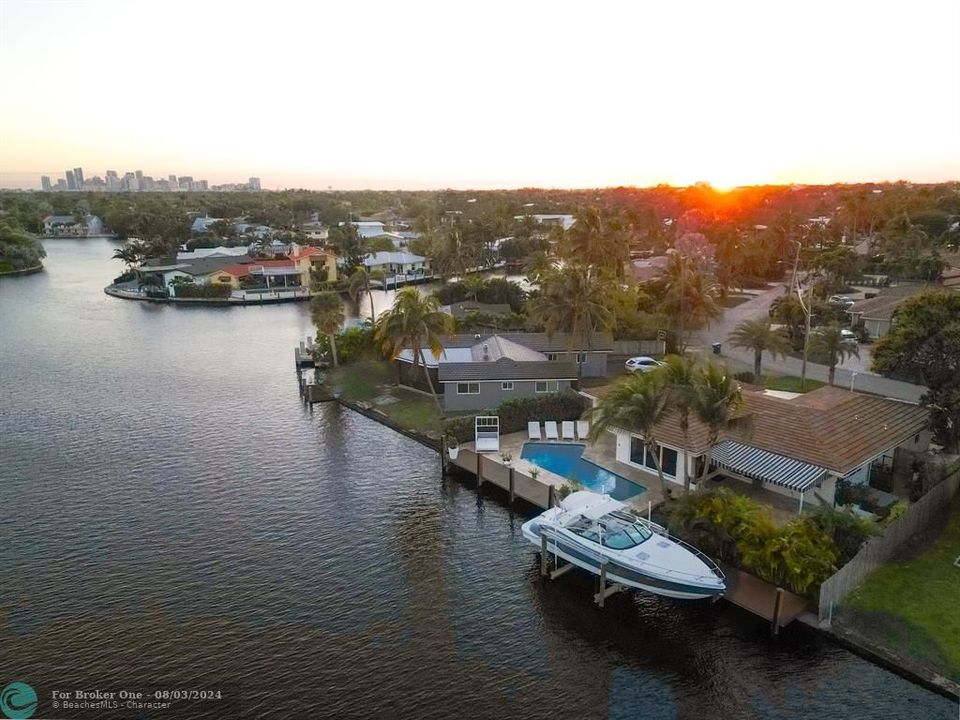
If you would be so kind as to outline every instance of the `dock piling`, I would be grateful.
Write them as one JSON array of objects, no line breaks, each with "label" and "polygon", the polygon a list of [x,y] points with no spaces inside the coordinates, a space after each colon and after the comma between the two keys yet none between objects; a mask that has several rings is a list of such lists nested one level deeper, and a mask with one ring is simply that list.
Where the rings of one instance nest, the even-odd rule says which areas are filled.
[{"label": "dock piling", "polygon": [[477,459],[476,464],[477,490],[479,494],[483,483],[482,470],[482,455],[478,450],[476,454]]},{"label": "dock piling", "polygon": [[547,537],[541,533],[541,547],[540,570],[541,577],[545,577],[548,573]]},{"label": "dock piling", "polygon": [[771,632],[774,636],[778,635],[780,627],[780,618],[784,595],[784,589],[778,586],[776,589],[773,613],[771,624]]},{"label": "dock piling", "polygon": [[515,483],[514,468],[511,466],[509,469],[509,501],[511,508],[514,504],[515,498]]}]

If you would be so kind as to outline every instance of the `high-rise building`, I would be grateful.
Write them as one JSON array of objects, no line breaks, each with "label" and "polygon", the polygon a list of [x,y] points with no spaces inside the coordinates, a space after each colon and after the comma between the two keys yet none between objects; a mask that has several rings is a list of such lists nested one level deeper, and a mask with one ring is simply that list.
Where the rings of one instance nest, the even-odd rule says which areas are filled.
[{"label": "high-rise building", "polygon": [[43,192],[51,192],[52,190],[51,181],[49,176],[41,176],[41,184]]},{"label": "high-rise building", "polygon": [[76,182],[74,174],[71,170],[66,170],[65,174],[67,189],[70,190],[76,190],[77,188]]},{"label": "high-rise building", "polygon": [[76,184],[78,190],[82,190],[84,187],[84,179],[83,172],[82,168],[78,167],[73,169]]},{"label": "high-rise building", "polygon": [[119,191],[121,188],[121,184],[116,171],[112,170],[106,170],[106,188],[110,191]]},{"label": "high-rise building", "polygon": [[261,185],[260,178],[256,177],[249,177],[248,184],[251,190],[257,191],[261,191]]},{"label": "high-rise building", "polygon": [[66,182],[63,178],[57,180],[56,186],[56,190],[62,192],[68,189]]},{"label": "high-rise building", "polygon": [[197,182],[199,190],[203,191],[207,191],[209,188],[208,181],[206,180],[201,180]]},{"label": "high-rise building", "polygon": [[180,190],[190,190],[193,179],[191,176],[181,176],[178,181]]},{"label": "high-rise building", "polygon": [[177,188],[178,186],[177,176],[174,174],[168,175],[168,181],[171,189]]}]

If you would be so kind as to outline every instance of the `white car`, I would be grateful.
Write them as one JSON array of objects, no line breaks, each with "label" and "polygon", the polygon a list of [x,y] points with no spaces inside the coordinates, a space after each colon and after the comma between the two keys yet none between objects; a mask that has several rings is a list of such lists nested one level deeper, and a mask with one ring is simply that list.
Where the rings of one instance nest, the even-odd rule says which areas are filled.
[{"label": "white car", "polygon": [[841,329],[841,338],[844,340],[848,340],[857,341],[858,339],[856,334],[852,330],[846,329]]},{"label": "white car", "polygon": [[639,356],[628,359],[625,363],[625,367],[628,372],[647,372],[655,369],[663,365],[663,363],[649,356]]}]

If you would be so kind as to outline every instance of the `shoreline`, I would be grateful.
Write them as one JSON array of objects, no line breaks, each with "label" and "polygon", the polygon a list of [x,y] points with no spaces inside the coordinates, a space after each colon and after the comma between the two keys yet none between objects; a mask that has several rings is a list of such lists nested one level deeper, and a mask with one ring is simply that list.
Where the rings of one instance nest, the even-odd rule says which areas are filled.
[{"label": "shoreline", "polygon": [[309,301],[311,296],[280,297],[276,296],[272,297],[253,299],[213,298],[178,298],[174,297],[158,298],[151,297],[138,293],[132,293],[117,289],[112,286],[108,286],[103,289],[104,293],[110,296],[126,300],[141,301],[162,304],[172,304],[216,306],[235,306],[262,305]]},{"label": "shoreline", "polygon": [[44,267],[42,263],[39,263],[38,265],[17,270],[7,271],[0,271],[0,277],[10,277],[25,276],[38,273],[43,271]]},{"label": "shoreline", "polygon": [[[932,670],[900,656],[888,648],[875,645],[851,632],[844,632],[820,627],[813,619],[801,615],[798,619],[800,623],[834,644],[928,691],[952,700],[960,700],[960,685]],[[401,427],[384,414],[332,394],[328,400],[371,419],[437,452],[442,453],[441,441],[419,432]],[[448,465],[441,456],[440,460],[443,467]],[[487,485],[494,485],[501,490],[495,483],[483,483]],[[460,471],[459,466],[449,463]]]}]

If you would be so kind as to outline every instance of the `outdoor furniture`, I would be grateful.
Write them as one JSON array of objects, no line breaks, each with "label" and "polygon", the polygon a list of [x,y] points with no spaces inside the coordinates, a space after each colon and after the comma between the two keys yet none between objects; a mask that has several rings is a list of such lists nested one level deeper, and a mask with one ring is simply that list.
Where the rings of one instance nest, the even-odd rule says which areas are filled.
[{"label": "outdoor furniture", "polygon": [[561,434],[563,440],[575,440],[574,425],[574,421],[563,421],[561,425]]},{"label": "outdoor furniture", "polygon": [[590,425],[589,421],[581,420],[576,422],[577,431],[577,435],[580,440],[587,440],[589,435],[590,429]]},{"label": "outdoor furniture", "polygon": [[541,427],[539,422],[528,422],[528,440],[542,440]]},{"label": "outdoor furniture", "polygon": [[499,416],[477,416],[475,419],[475,448],[477,453],[492,452],[499,452],[500,448]]},{"label": "outdoor furniture", "polygon": [[544,426],[545,436],[547,440],[559,440],[558,426],[556,421],[545,421]]}]

